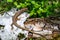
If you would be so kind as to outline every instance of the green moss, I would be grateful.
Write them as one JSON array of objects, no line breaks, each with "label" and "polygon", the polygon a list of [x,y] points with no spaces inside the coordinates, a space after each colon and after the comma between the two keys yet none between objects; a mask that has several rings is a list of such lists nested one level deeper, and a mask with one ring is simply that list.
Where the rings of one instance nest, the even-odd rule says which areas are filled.
[{"label": "green moss", "polygon": [[[30,13],[31,16],[30,17],[39,17],[40,18],[40,17],[49,17],[49,16],[54,15],[55,16],[55,13],[56,15],[60,15],[59,13],[60,13],[60,11],[59,10],[60,10],[60,5],[59,4],[60,4],[59,0],[54,0],[52,1],[52,0],[2,0],[0,1],[0,11],[2,13],[1,11],[4,11],[4,12],[9,10],[14,7],[14,8],[18,8],[19,9],[26,7],[30,10],[28,11]],[[56,12],[55,9],[58,9]],[[4,10],[6,10],[4,11]],[[57,12],[57,11],[59,11]],[[59,9],[58,9],[59,8]],[[57,14],[56,14],[57,13]],[[37,16],[38,15],[38,16]]]},{"label": "green moss", "polygon": [[20,40],[25,37],[25,35],[21,33],[19,33],[17,37],[18,37],[19,40]]}]

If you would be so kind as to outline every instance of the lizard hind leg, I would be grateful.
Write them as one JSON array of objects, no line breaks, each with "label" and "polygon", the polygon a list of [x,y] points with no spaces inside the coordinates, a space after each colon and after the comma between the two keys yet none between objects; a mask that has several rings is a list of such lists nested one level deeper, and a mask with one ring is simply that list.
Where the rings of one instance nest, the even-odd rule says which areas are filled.
[{"label": "lizard hind leg", "polygon": [[11,25],[11,30],[13,30],[13,22]]},{"label": "lizard hind leg", "polygon": [[17,20],[20,20],[20,18],[17,18]]}]

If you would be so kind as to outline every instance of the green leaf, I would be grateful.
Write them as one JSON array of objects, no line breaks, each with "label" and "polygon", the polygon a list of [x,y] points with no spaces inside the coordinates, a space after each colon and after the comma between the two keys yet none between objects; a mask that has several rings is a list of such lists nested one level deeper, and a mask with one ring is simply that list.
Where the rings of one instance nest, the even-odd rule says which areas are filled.
[{"label": "green leaf", "polygon": [[30,3],[25,2],[25,4],[26,6],[31,5]]},{"label": "green leaf", "polygon": [[40,14],[42,12],[39,10],[37,10],[37,13]]},{"label": "green leaf", "polygon": [[34,14],[34,10],[33,9],[30,13],[30,17],[31,16]]},{"label": "green leaf", "polygon": [[35,4],[35,1],[31,1],[32,4]]},{"label": "green leaf", "polygon": [[26,4],[22,3],[20,3],[20,6],[23,8],[27,6]]},{"label": "green leaf", "polygon": [[13,2],[13,0],[7,0],[7,2]]},{"label": "green leaf", "polygon": [[18,3],[17,2],[13,2],[15,3],[13,4],[17,6]]},{"label": "green leaf", "polygon": [[31,12],[30,15],[31,16],[35,13]]},{"label": "green leaf", "polygon": [[20,8],[22,6],[18,5],[17,4],[17,8]]},{"label": "green leaf", "polygon": [[35,8],[39,8],[40,6],[37,2],[34,6]]},{"label": "green leaf", "polygon": [[30,0],[25,0],[28,2]]},{"label": "green leaf", "polygon": [[37,13],[34,13],[35,16]]}]

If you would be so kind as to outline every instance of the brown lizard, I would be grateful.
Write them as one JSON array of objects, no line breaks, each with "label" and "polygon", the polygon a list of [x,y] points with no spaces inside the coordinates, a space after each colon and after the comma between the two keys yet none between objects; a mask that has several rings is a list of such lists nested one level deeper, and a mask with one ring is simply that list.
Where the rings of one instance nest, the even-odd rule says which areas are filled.
[{"label": "brown lizard", "polygon": [[45,38],[46,37],[42,35],[34,32],[35,31],[32,31],[26,28],[24,28],[17,24],[17,20],[19,20],[18,17],[20,15],[24,12],[28,10],[27,8],[24,8],[16,12],[14,16],[12,17],[12,21],[13,23],[11,25],[13,30],[13,25],[14,25],[19,28],[25,30],[33,33],[34,34],[40,35],[41,36]]}]

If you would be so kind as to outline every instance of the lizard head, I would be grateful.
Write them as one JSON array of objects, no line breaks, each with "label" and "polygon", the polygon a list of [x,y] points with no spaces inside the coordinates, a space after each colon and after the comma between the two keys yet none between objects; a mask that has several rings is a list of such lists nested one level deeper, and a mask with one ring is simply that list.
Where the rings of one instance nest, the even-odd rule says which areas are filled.
[{"label": "lizard head", "polygon": [[23,11],[28,10],[28,8],[22,8],[24,9],[20,9]]}]

